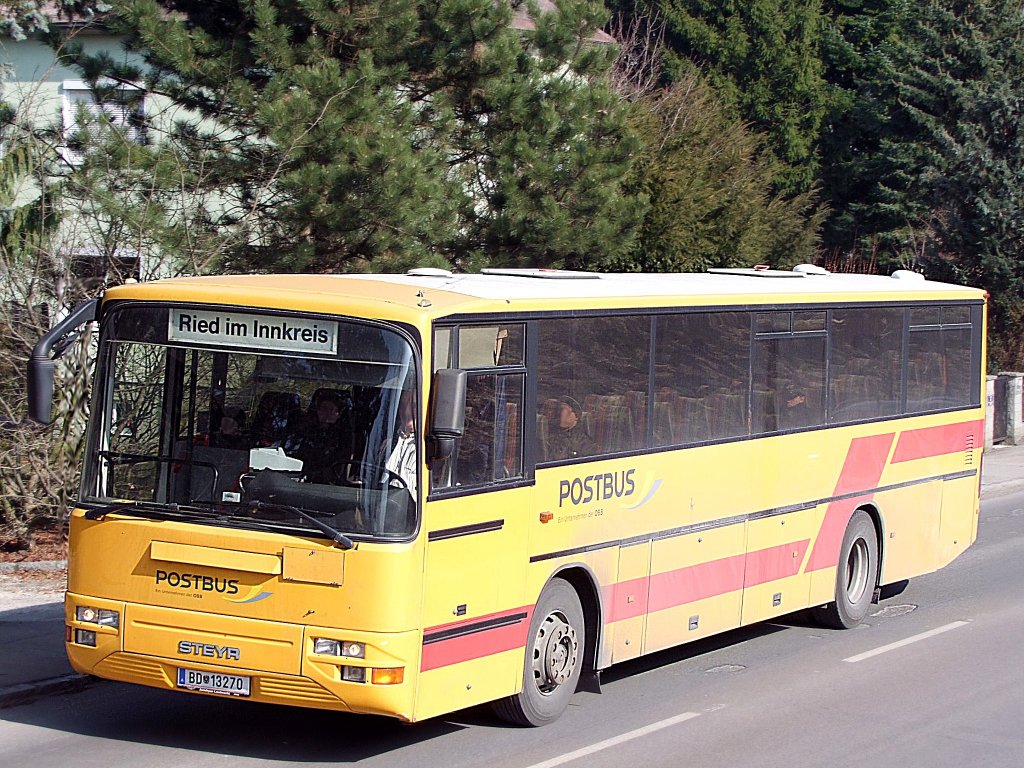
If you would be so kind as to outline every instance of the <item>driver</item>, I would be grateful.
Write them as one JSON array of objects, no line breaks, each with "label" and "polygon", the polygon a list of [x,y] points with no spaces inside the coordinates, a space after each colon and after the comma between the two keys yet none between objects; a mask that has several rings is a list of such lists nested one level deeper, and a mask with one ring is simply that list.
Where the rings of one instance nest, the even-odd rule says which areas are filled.
[{"label": "driver", "polygon": [[290,453],[303,461],[303,468],[307,482],[318,483],[333,483],[338,479],[335,477],[337,465],[351,461],[351,430],[350,425],[344,415],[340,398],[333,391],[321,394],[311,419],[306,424],[302,434],[298,438],[296,447]]},{"label": "driver", "polygon": [[417,476],[415,434],[415,417],[411,393],[405,392],[401,396],[399,404],[399,434],[395,445],[385,463],[385,468],[403,480],[410,494],[415,497]]}]

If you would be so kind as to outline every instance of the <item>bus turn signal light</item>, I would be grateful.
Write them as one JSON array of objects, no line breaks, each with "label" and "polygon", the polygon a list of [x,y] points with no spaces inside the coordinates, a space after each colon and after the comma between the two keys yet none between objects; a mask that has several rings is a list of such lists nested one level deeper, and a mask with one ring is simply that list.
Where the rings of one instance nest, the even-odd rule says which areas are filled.
[{"label": "bus turn signal light", "polygon": [[371,680],[373,684],[382,685],[390,685],[401,684],[404,680],[404,667],[396,668],[373,668],[371,676]]}]

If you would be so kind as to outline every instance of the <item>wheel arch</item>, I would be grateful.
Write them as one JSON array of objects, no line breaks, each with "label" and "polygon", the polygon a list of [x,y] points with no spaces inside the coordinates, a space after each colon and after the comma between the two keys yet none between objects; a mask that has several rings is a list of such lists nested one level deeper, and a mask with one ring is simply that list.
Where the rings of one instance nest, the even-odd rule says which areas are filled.
[{"label": "wheel arch", "polygon": [[561,579],[569,583],[577,593],[583,609],[585,624],[585,639],[584,672],[594,673],[599,670],[600,651],[603,640],[603,622],[604,608],[598,581],[591,568],[586,563],[574,563],[563,565],[550,575],[545,587],[554,579]]},{"label": "wheel arch", "polygon": [[885,534],[884,516],[880,508],[874,501],[861,504],[855,511],[862,511],[866,513],[872,521],[875,531],[877,547],[878,547],[877,570],[875,577],[875,588],[881,586],[881,576],[883,572],[883,566],[885,555]]}]

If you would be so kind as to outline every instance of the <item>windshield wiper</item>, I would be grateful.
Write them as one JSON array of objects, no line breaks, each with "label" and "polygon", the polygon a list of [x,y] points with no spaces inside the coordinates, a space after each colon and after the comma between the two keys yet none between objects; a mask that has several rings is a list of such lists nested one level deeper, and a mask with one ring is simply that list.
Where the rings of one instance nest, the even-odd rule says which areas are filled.
[{"label": "windshield wiper", "polygon": [[255,511],[265,510],[278,513],[293,514],[305,520],[329,537],[343,550],[355,549],[355,543],[347,536],[303,509],[295,506],[279,503],[254,500],[249,503],[250,508]]},{"label": "windshield wiper", "polygon": [[129,512],[135,509],[144,509],[148,511],[165,511],[175,513],[181,511],[178,504],[160,504],[152,502],[132,501],[123,501],[103,505],[88,509],[83,517],[90,520],[98,520],[110,514]]},{"label": "windshield wiper", "polygon": [[[228,520],[229,516],[217,515],[215,511],[173,503],[160,503],[140,501],[122,501],[103,505],[88,509],[85,513],[85,518],[91,520],[99,520],[110,514],[130,513],[134,510],[145,510],[149,512],[166,512],[174,514],[184,514],[202,512],[204,519],[212,514],[213,519]],[[268,511],[295,515],[309,522],[319,530],[324,533],[343,550],[355,549],[355,543],[347,536],[303,509],[290,505],[270,502],[252,501],[246,506],[255,511],[266,510]]]}]

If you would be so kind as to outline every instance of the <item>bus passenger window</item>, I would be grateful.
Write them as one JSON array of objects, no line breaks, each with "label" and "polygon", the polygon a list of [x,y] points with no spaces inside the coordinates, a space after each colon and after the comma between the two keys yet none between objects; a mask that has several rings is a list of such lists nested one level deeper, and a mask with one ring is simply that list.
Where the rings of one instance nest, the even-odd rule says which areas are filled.
[{"label": "bus passenger window", "polygon": [[[747,388],[750,360],[750,315],[746,312],[700,312],[665,316],[657,318],[655,360],[654,446],[665,446],[701,442],[747,434]],[[784,321],[774,318],[770,319],[789,328],[788,316]]]},{"label": "bus passenger window", "polygon": [[968,405],[972,398],[971,366],[972,350],[969,311],[968,307],[930,307],[928,312],[916,309],[911,312],[908,349],[907,392],[906,412],[937,410]]},{"label": "bus passenger window", "polygon": [[879,418],[899,414],[902,373],[903,308],[870,307],[833,310],[830,329],[831,353],[829,377],[830,422],[837,423],[861,419]]},{"label": "bus passenger window", "polygon": [[752,369],[752,396],[750,426],[753,434],[795,430],[824,424],[826,407],[825,386],[827,341],[826,334],[826,312],[822,310],[799,310],[790,312],[756,313],[756,332]]},{"label": "bus passenger window", "polygon": [[537,368],[538,396],[536,407],[538,462],[554,461],[634,450],[645,447],[646,440],[649,346],[651,319],[647,316],[623,316],[544,320],[539,323],[538,360]]}]

